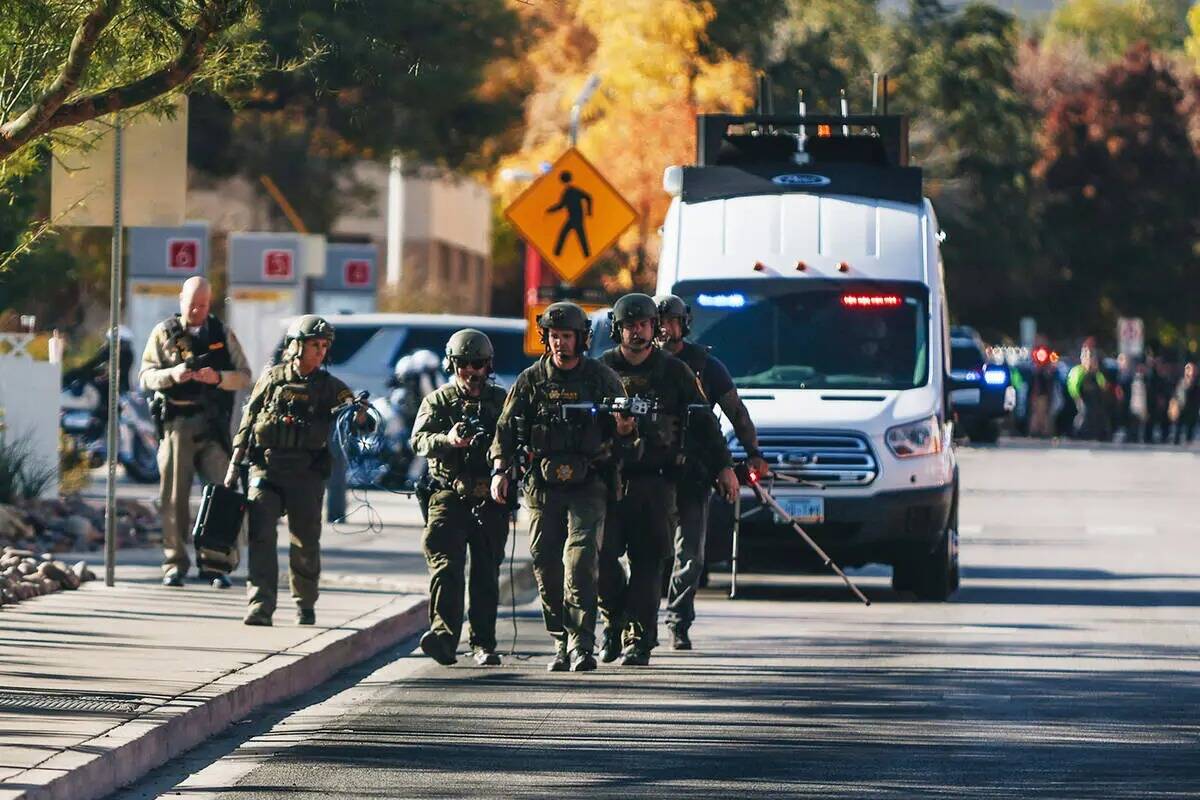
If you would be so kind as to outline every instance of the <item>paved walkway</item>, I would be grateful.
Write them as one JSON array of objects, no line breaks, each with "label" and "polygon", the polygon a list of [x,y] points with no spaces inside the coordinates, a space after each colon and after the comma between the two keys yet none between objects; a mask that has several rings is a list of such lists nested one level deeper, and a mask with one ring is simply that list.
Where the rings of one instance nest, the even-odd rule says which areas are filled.
[{"label": "paved walkway", "polygon": [[[420,551],[420,517],[413,501],[383,493],[369,495],[377,526],[367,531],[368,509],[353,510],[348,524],[326,527],[323,537],[322,590],[315,627],[296,626],[284,582],[273,628],[250,628],[239,623],[245,610],[244,559],[232,590],[220,591],[198,581],[176,590],[160,586],[159,553],[151,549],[119,552],[114,588],[96,580],[73,592],[63,592],[2,608],[0,618],[0,799],[45,797],[81,800],[103,796],[195,745],[259,707],[310,690],[335,673],[416,635],[427,623],[425,564]],[[522,590],[531,585],[526,539],[520,534],[516,543],[516,582]],[[71,557],[87,559],[98,576],[104,573],[97,553]],[[281,528],[281,566],[286,568],[286,531]]]}]

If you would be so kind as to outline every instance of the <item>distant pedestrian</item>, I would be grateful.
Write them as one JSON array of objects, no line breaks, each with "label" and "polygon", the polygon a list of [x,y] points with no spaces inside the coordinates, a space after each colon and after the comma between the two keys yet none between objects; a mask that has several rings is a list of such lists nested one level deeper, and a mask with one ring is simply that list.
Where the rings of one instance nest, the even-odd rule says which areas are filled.
[{"label": "distant pedestrian", "polygon": [[1174,444],[1181,444],[1183,437],[1189,443],[1193,442],[1200,412],[1200,383],[1197,379],[1197,366],[1195,362],[1188,362],[1184,368],[1182,377],[1177,385],[1171,405],[1174,427]]},{"label": "distant pedestrian", "polygon": [[1109,422],[1108,409],[1107,380],[1099,368],[1100,361],[1092,340],[1088,339],[1081,348],[1079,364],[1070,371],[1067,381],[1067,392],[1076,405],[1076,414],[1074,422],[1074,434],[1078,439],[1106,440]]}]

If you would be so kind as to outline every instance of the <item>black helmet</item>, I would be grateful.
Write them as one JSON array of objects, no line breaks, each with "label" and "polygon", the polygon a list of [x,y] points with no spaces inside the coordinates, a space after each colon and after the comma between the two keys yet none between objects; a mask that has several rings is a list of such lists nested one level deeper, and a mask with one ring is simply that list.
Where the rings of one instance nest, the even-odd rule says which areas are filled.
[{"label": "black helmet", "polygon": [[609,318],[611,325],[611,337],[614,342],[620,343],[620,328],[624,323],[644,319],[654,320],[655,336],[657,336],[659,314],[658,307],[653,298],[643,293],[631,293],[623,296],[617,300],[609,314]]},{"label": "black helmet", "polygon": [[578,350],[581,355],[590,347],[591,330],[590,323],[585,311],[575,303],[567,301],[559,301],[549,305],[538,318],[537,322],[543,346],[548,344],[548,330],[553,329],[575,330],[578,334],[579,340]]},{"label": "black helmet", "polygon": [[317,315],[310,314],[299,317],[289,327],[286,334],[288,340],[302,342],[308,339],[317,338],[325,339],[332,343],[335,338],[335,328],[328,321]]},{"label": "black helmet", "polygon": [[674,294],[656,295],[654,299],[657,305],[660,318],[677,317],[681,319],[682,335],[687,336],[690,331],[692,318],[690,306],[685,303],[683,299]]}]

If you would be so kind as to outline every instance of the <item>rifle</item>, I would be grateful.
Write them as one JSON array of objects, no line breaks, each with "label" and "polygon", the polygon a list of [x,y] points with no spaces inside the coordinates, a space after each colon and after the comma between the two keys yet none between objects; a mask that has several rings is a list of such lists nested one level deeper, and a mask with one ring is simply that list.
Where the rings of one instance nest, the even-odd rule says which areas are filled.
[{"label": "rifle", "polygon": [[562,421],[568,421],[572,414],[589,414],[593,417],[601,413],[615,413],[640,419],[648,418],[653,421],[658,412],[657,403],[643,398],[623,396],[625,397],[606,398],[599,402],[585,402],[563,403],[557,407]]}]

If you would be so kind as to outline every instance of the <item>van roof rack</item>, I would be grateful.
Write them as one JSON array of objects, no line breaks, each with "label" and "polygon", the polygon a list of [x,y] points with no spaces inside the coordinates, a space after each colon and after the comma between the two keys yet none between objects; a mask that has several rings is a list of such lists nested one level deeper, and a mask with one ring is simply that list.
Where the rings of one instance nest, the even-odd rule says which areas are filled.
[{"label": "van roof rack", "polygon": [[[907,115],[867,114],[847,115],[783,115],[766,113],[736,114],[717,113],[697,115],[696,166],[743,165],[750,164],[855,163],[881,166],[904,167],[909,166],[909,121]],[[739,126],[742,131],[730,131]]]}]

